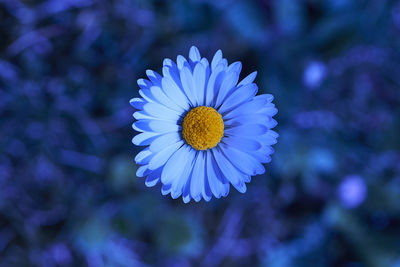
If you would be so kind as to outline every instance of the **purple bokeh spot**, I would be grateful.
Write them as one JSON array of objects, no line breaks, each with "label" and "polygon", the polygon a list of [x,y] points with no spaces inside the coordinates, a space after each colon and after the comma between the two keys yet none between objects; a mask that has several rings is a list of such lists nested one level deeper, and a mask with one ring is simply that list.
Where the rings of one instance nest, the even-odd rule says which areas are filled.
[{"label": "purple bokeh spot", "polygon": [[355,175],[351,175],[346,177],[341,183],[338,188],[338,196],[343,206],[347,208],[354,208],[358,206],[363,203],[366,197],[367,193],[367,187],[362,177]]},{"label": "purple bokeh spot", "polygon": [[322,82],[326,74],[326,67],[324,63],[317,61],[312,61],[305,69],[303,75],[303,81],[305,85],[306,86],[312,89],[313,89],[319,86]]}]

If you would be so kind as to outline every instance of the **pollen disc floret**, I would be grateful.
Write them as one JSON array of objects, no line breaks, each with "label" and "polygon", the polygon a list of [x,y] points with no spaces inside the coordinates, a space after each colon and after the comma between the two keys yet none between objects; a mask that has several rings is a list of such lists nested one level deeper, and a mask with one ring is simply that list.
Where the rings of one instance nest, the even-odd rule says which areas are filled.
[{"label": "pollen disc floret", "polygon": [[161,183],[161,191],[163,195],[170,194],[173,199],[181,196],[184,202],[205,200],[209,201],[213,196],[218,198],[227,196],[232,186],[241,193],[246,192],[246,183],[251,182],[251,177],[265,173],[264,163],[270,162],[274,151],[272,145],[277,142],[278,134],[272,130],[278,123],[272,118],[277,112],[272,95],[266,94],[257,95],[258,87],[254,81],[257,73],[253,72],[239,82],[239,78],[242,66],[240,62],[229,63],[218,49],[211,62],[201,56],[197,47],[191,47],[188,60],[180,54],[175,62],[170,59],[164,59],[161,75],[151,70],[146,71],[148,79],[138,79],[140,98],[133,98],[130,102],[135,109],[133,116],[136,120],[131,127],[139,133],[131,140],[135,145],[145,147],[135,156],[135,161],[138,166],[136,176],[145,178],[145,185],[151,187]]},{"label": "pollen disc floret", "polygon": [[223,135],[224,131],[224,124],[221,115],[212,107],[201,106],[193,109],[185,116],[182,126],[182,134],[185,139],[187,143],[197,150],[203,150],[210,149],[216,146],[220,141]]}]

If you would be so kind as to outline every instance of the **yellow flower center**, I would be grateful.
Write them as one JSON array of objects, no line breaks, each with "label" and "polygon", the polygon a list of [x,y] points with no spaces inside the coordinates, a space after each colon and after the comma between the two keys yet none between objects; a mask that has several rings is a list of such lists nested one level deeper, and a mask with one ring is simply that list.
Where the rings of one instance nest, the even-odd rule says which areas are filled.
[{"label": "yellow flower center", "polygon": [[187,143],[197,150],[204,150],[212,148],[216,146],[220,141],[223,136],[224,132],[224,123],[221,115],[212,107],[201,106],[193,109],[186,115],[183,121],[182,128],[182,134]]}]

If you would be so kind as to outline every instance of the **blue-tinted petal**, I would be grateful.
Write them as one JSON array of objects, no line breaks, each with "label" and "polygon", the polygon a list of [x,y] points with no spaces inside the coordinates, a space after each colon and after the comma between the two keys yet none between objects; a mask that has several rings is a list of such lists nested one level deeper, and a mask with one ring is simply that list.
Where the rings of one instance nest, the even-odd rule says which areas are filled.
[{"label": "blue-tinted petal", "polygon": [[220,50],[218,50],[215,54],[212,60],[211,64],[211,68],[212,72],[213,72],[218,64],[222,58],[223,54],[222,56],[222,51]]},{"label": "blue-tinted petal", "polygon": [[168,94],[169,98],[173,100],[177,105],[181,107],[185,110],[189,110],[189,102],[187,98],[181,88],[169,77],[164,77],[162,80],[162,86],[164,91]]},{"label": "blue-tinted petal", "polygon": [[150,122],[153,120],[140,120],[136,122],[135,121],[132,125],[132,127],[135,131],[142,132],[150,132],[153,130],[150,127]]},{"label": "blue-tinted petal", "polygon": [[248,84],[250,85],[243,86],[235,90],[232,94],[228,96],[222,104],[218,111],[219,111],[219,113],[223,114],[229,111],[242,104],[247,102],[253,98],[257,92],[258,90],[257,86],[254,84]]},{"label": "blue-tinted petal", "polygon": [[192,46],[190,49],[189,54],[189,58],[193,63],[197,62],[201,60],[201,56],[199,51],[197,47],[196,46]]},{"label": "blue-tinted petal", "polygon": [[260,163],[260,162],[253,157],[246,153],[232,147],[230,147],[224,144],[220,145],[223,153],[236,168],[242,172],[248,175],[252,175],[253,176],[259,174],[263,174],[265,171],[264,167]]},{"label": "blue-tinted petal", "polygon": [[248,84],[251,84],[253,82],[257,75],[257,71],[255,71],[253,72],[244,78],[238,85],[239,86],[244,86]]},{"label": "blue-tinted petal", "polygon": [[149,81],[145,79],[140,78],[142,79],[138,79],[137,82],[138,86],[142,89],[148,89],[153,85],[152,82]]},{"label": "blue-tinted petal", "polygon": [[141,120],[145,119],[147,120],[154,119],[158,119],[156,118],[152,116],[151,116],[144,111],[138,111],[134,113],[133,112],[133,117],[137,120]]},{"label": "blue-tinted petal", "polygon": [[135,160],[136,163],[142,165],[148,164],[150,160],[154,154],[153,152],[148,149],[150,148],[146,148],[144,149],[136,155]]},{"label": "blue-tinted petal", "polygon": [[244,193],[246,189],[243,179],[243,174],[239,172],[225,156],[218,148],[216,148],[212,150],[212,152],[219,168],[224,175],[239,192]]},{"label": "blue-tinted petal", "polygon": [[167,161],[172,155],[174,153],[182,146],[183,142],[184,141],[178,141],[178,142],[172,145],[166,147],[162,150],[155,154],[150,161],[148,165],[150,170],[154,170],[160,167],[166,163]]},{"label": "blue-tinted petal", "polygon": [[197,106],[197,96],[194,91],[194,85],[193,76],[191,72],[190,67],[186,64],[185,64],[180,73],[180,76],[182,84],[183,89],[185,93],[191,104],[191,106]]},{"label": "blue-tinted petal", "polygon": [[226,74],[222,83],[216,99],[215,107],[219,107],[234,88],[235,88],[239,78],[240,71],[236,71],[239,69],[239,64],[241,67],[241,62],[235,62],[230,66],[226,72]]},{"label": "blue-tinted petal", "polygon": [[237,116],[231,119],[227,120],[224,121],[225,125],[228,126],[236,126],[246,124],[260,124],[268,126],[266,125],[273,119],[269,116],[264,114],[254,113],[256,114],[250,115]]},{"label": "blue-tinted petal", "polygon": [[190,190],[191,196],[196,202],[200,201],[202,196],[202,192],[204,189],[206,176],[205,175],[205,152],[203,151],[198,151],[196,158],[196,161],[193,167],[193,170],[191,179]]},{"label": "blue-tinted petal", "polygon": [[161,191],[162,195],[166,195],[170,193],[171,191],[171,185],[167,185],[163,184],[161,188]]},{"label": "blue-tinted petal", "polygon": [[255,99],[251,101],[250,101],[239,106],[231,111],[227,112],[224,116],[224,120],[233,118],[237,116],[246,115],[252,115],[256,113],[263,108],[264,108],[267,103],[264,99]]},{"label": "blue-tinted petal", "polygon": [[141,98],[132,98],[130,101],[131,106],[138,110],[142,110],[143,109],[143,105],[147,103],[147,101]]},{"label": "blue-tinted petal", "polygon": [[166,120],[174,122],[178,122],[180,118],[181,113],[179,113],[176,111],[170,109],[162,105],[154,103],[148,103],[144,105],[144,110],[147,114],[160,120]]},{"label": "blue-tinted petal", "polygon": [[156,152],[160,151],[167,146],[174,144],[180,140],[181,140],[181,138],[178,132],[171,132],[169,133],[163,134],[157,137],[150,145],[150,147],[149,147],[152,152]]},{"label": "blue-tinted petal", "polygon": [[183,70],[182,69],[186,62],[187,63],[188,63],[186,59],[186,58],[181,55],[178,55],[177,58],[177,66],[179,70]]},{"label": "blue-tinted petal", "polygon": [[268,130],[269,129],[265,126],[260,124],[247,124],[245,125],[241,125],[230,128],[225,130],[225,135],[230,135],[246,137],[247,136],[255,136],[265,134]]},{"label": "blue-tinted petal", "polygon": [[156,185],[160,180],[161,175],[162,167],[159,168],[153,171],[146,177],[145,184],[148,187],[152,187]]},{"label": "blue-tinted petal", "polygon": [[[171,181],[172,185],[171,195],[174,199],[180,196],[183,192],[183,188],[187,182],[192,171],[195,157],[197,152],[187,145],[184,145],[181,149],[181,154],[178,160],[178,155],[172,162],[172,156],[165,166],[170,165],[169,167],[174,174],[169,178],[165,178]],[[178,169],[177,165],[182,165]],[[179,164],[176,163],[179,162]],[[179,171],[176,170],[179,169]]]},{"label": "blue-tinted petal", "polygon": [[193,72],[193,76],[194,88],[197,100],[198,100],[197,104],[201,106],[205,104],[205,95],[206,75],[206,68],[201,63],[197,63],[195,67]]},{"label": "blue-tinted petal", "polygon": [[224,66],[220,63],[212,72],[208,81],[206,91],[206,106],[209,106],[214,105],[215,100],[222,82],[225,74],[224,70]]},{"label": "blue-tinted petal", "polygon": [[171,101],[170,96],[165,93],[161,87],[156,86],[152,86],[150,89],[151,92],[154,97],[159,103],[168,108],[178,112],[181,114],[182,113],[186,110],[179,106],[173,101]]},{"label": "blue-tinted petal", "polygon": [[175,132],[180,131],[182,127],[179,125],[167,121],[155,120],[151,120],[149,123],[149,125],[150,129],[154,132],[164,133],[171,132]]},{"label": "blue-tinted petal", "polygon": [[144,132],[139,134],[138,134],[132,138],[132,143],[138,146],[143,146],[148,145],[161,134],[153,132]]},{"label": "blue-tinted petal", "polygon": [[153,96],[149,88],[144,88],[139,90],[139,94],[148,102],[151,103],[156,102],[157,104],[157,99]]},{"label": "blue-tinted petal", "polygon": [[222,142],[232,147],[247,151],[255,151],[261,148],[261,144],[256,140],[255,139],[242,137],[236,136],[229,136],[223,138]]},{"label": "blue-tinted petal", "polygon": [[207,154],[206,158],[207,158],[206,164],[207,172],[207,177],[210,187],[211,190],[213,194],[216,198],[220,198],[222,196],[226,196],[229,192],[229,183],[221,173],[210,150],[207,150]]},{"label": "blue-tinted petal", "polygon": [[151,173],[151,171],[148,167],[148,165],[144,165],[142,166],[141,166],[137,169],[136,174],[136,176],[141,177],[143,177]]},{"label": "blue-tinted petal", "polygon": [[159,86],[161,85],[161,82],[162,76],[160,75],[156,72],[152,70],[146,70],[146,74],[151,81],[154,85]]}]

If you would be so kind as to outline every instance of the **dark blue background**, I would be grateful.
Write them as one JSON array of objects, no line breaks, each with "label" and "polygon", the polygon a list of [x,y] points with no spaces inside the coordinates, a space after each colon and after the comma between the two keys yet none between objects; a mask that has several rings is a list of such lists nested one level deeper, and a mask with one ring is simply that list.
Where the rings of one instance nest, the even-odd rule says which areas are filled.
[{"label": "dark blue background", "polygon": [[[240,1],[226,0],[159,1],[131,0],[52,0],[42,1],[0,0],[0,266],[337,266],[400,266],[400,1],[330,0],[325,1],[265,0]],[[163,58],[187,54],[191,45],[198,46],[203,55],[210,59],[217,49],[221,49],[230,62],[240,60],[243,64],[243,77],[256,69],[259,73],[256,81],[262,93],[272,93],[279,110],[277,132],[281,135],[265,175],[254,177],[245,195],[232,190],[227,198],[185,205],[179,200],[161,196],[160,187],[146,188],[143,180],[136,178],[133,158],[139,149],[131,144],[133,119],[129,99],[139,96],[136,79],[145,77],[145,70],[150,68],[160,72]]]}]

